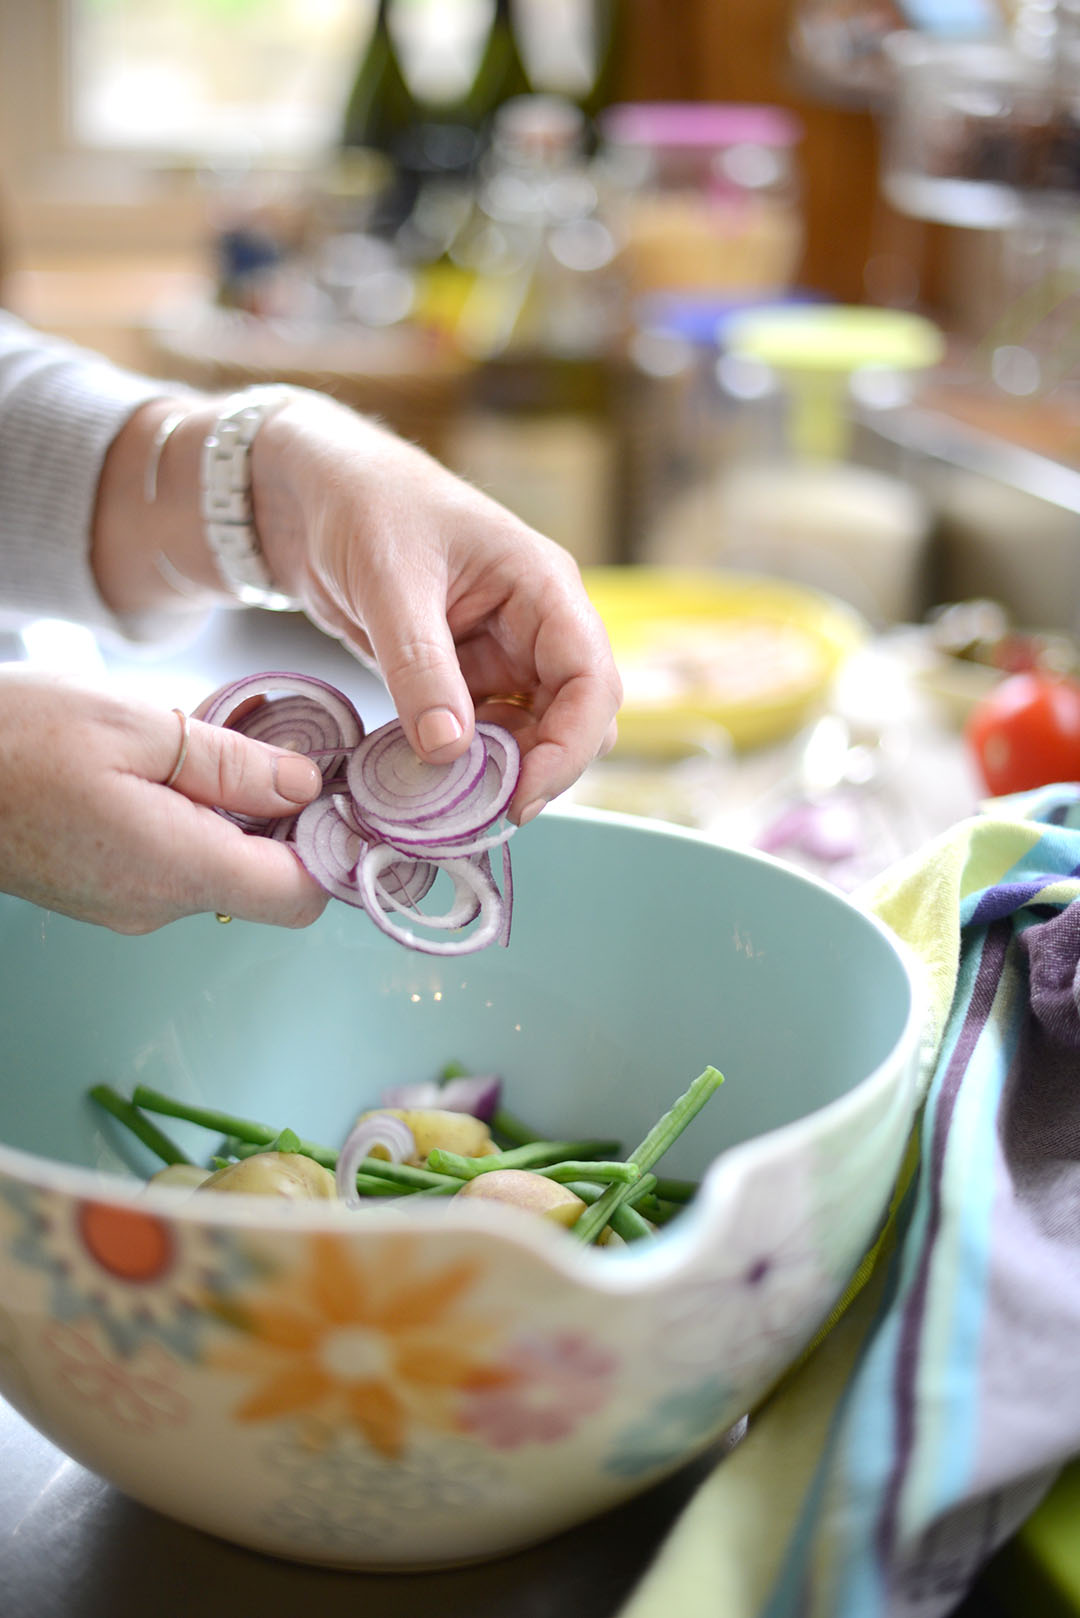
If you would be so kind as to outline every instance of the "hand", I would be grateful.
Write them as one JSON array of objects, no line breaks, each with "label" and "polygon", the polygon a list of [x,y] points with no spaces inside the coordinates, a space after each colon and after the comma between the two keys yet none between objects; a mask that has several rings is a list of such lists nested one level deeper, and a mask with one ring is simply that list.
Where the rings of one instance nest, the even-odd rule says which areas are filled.
[{"label": "hand", "polygon": [[191,719],[187,754],[173,789],[162,786],[178,759],[182,730],[177,715],[10,665],[0,669],[0,891],[19,895],[43,907],[126,933],[145,933],[187,914],[221,912],[239,918],[299,927],[316,920],[328,899],[285,844],[247,835],[208,806],[215,805],[258,817],[292,814],[320,791],[319,773],[309,760]]},{"label": "hand", "polygon": [[394,433],[328,401],[307,395],[266,423],[256,440],[253,461],[256,522],[271,569],[280,586],[302,599],[311,618],[381,672],[415,751],[432,761],[448,761],[467,747],[475,717],[495,719],[515,731],[523,752],[522,776],[508,813],[521,824],[574,782],[591,760],[612,746],[621,688],[603,625],[589,601],[571,556]]}]

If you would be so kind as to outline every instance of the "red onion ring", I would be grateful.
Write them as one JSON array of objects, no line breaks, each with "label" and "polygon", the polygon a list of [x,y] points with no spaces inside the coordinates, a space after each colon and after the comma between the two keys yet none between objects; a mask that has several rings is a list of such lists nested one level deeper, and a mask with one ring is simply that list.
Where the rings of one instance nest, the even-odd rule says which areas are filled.
[{"label": "red onion ring", "polygon": [[[441,914],[431,915],[420,911],[417,903],[393,896],[386,891],[385,876],[392,874],[396,867],[391,866],[384,875],[374,879],[374,885],[384,911],[391,910],[417,921],[430,928],[440,930],[456,930],[467,925],[480,915],[482,907],[475,886],[465,881],[458,875],[453,876],[454,898],[450,909]],[[439,867],[431,861],[433,877]],[[382,847],[390,845],[377,844],[373,847]]]},{"label": "red onion ring", "polygon": [[354,750],[347,769],[347,779],[359,812],[368,823],[382,830],[443,814],[468,795],[483,776],[487,757],[482,737],[475,733],[468,750],[448,765],[434,765],[421,760],[413,751],[400,722],[395,720],[377,729]]},{"label": "red onion ring", "polygon": [[359,1165],[364,1158],[372,1155],[375,1147],[383,1148],[390,1162],[401,1163],[416,1155],[416,1139],[405,1121],[390,1114],[376,1114],[360,1119],[350,1133],[339,1155],[335,1170],[335,1179],[338,1195],[350,1208],[359,1208],[362,1203],[356,1184]]},{"label": "red onion ring", "polygon": [[[294,816],[260,819],[218,810],[247,833],[288,841],[307,870],[330,895],[363,910],[387,936],[424,953],[459,955],[509,940],[512,885],[508,840],[517,829],[503,819],[520,775],[520,750],[512,734],[488,722],[477,722],[469,749],[448,765],[430,765],[415,755],[397,719],[366,735],[360,715],[345,695],[316,677],[273,671],[228,683],[210,695],[196,711],[204,720],[312,757],[323,774],[323,795]],[[441,870],[453,881],[454,897],[445,911],[430,915],[419,909]],[[476,920],[480,924],[467,936],[452,940],[425,939],[393,919],[398,914],[434,932],[458,932]],[[502,889],[494,878],[488,851],[502,847]],[[246,707],[255,696],[269,700]]]},{"label": "red onion ring", "polygon": [[384,1106],[404,1109],[436,1109],[466,1113],[489,1124],[501,1100],[502,1080],[498,1075],[469,1076],[453,1079],[441,1084],[434,1081],[426,1081],[390,1087],[381,1092],[380,1100]]},{"label": "red onion ring", "polygon": [[[453,879],[459,877],[472,888],[480,902],[479,927],[467,937],[456,941],[439,941],[426,939],[393,921],[379,905],[376,880],[382,869],[396,857],[397,851],[387,844],[377,844],[367,849],[359,864],[357,874],[361,899],[368,914],[380,929],[395,940],[423,953],[438,955],[457,955],[475,952],[498,940],[502,926],[502,897],[494,883],[477,865],[467,860],[447,860],[441,866]],[[423,924],[429,927],[448,926],[449,911],[446,918],[423,917]],[[455,910],[459,901],[455,891]]]},{"label": "red onion ring", "polygon": [[296,818],[295,847],[300,861],[328,893],[356,907],[361,905],[356,880],[357,863],[367,845],[340,814],[335,796],[325,796],[306,806]]},{"label": "red onion ring", "polygon": [[[326,779],[362,740],[366,732],[358,711],[345,694],[315,676],[273,671],[232,682],[219,688],[200,704],[198,712],[205,722],[222,725],[281,748],[306,753],[318,751],[317,764]],[[233,719],[238,709],[254,696],[267,696],[270,700]]]}]

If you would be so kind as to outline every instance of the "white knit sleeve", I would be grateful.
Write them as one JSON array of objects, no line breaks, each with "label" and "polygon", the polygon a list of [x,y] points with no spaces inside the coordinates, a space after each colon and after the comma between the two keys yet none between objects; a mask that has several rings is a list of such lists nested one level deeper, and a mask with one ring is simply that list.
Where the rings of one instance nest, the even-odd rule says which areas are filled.
[{"label": "white knit sleeve", "polygon": [[150,399],[185,390],[119,369],[102,358],[40,333],[0,310],[0,612],[9,625],[37,616],[59,616],[128,640],[170,639],[179,626],[177,615],[164,613],[118,616],[109,611],[97,590],[90,564],[91,532],[97,486],[108,447],[136,408]]}]

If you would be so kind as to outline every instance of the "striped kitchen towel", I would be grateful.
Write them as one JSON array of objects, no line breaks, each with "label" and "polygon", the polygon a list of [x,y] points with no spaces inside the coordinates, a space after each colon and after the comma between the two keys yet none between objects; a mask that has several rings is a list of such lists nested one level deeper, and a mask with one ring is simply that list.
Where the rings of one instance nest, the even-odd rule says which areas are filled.
[{"label": "striped kitchen towel", "polygon": [[1031,1512],[1064,1463],[1080,1451],[1080,1018],[1080,787],[1057,786],[991,803],[880,879],[864,898],[924,961],[932,990],[924,1069],[925,1097],[885,1234],[836,1325],[751,1419],[747,1435],[698,1489],[621,1618],[937,1618],[953,1610],[991,1554]]}]

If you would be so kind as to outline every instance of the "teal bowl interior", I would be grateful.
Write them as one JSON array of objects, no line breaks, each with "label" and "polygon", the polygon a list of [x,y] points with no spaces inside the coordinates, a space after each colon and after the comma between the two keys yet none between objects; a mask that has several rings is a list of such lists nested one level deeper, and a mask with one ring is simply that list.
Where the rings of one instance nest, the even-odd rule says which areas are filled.
[{"label": "teal bowl interior", "polygon": [[[447,960],[412,952],[382,936],[361,913],[333,901],[319,923],[299,933],[197,916],[141,938],[122,937],[9,899],[0,903],[0,999],[5,1069],[0,1141],[61,1163],[127,1173],[155,1166],[85,1099],[88,1086],[104,1080],[127,1092],[138,1082],[339,1145],[359,1107],[372,1104],[383,1086],[433,1076],[448,1060],[505,1077],[505,1104],[548,1136],[619,1135],[630,1148],[707,1063],[722,1069],[727,1083],[664,1161],[668,1173],[699,1174],[722,1149],[803,1117],[848,1092],[888,1057],[910,1021],[913,989],[903,960],[883,931],[842,896],[774,861],[711,844],[694,833],[587,811],[548,812],[514,839],[515,915],[511,946]],[[168,1121],[169,1133],[203,1160],[217,1142],[203,1131]]]}]

